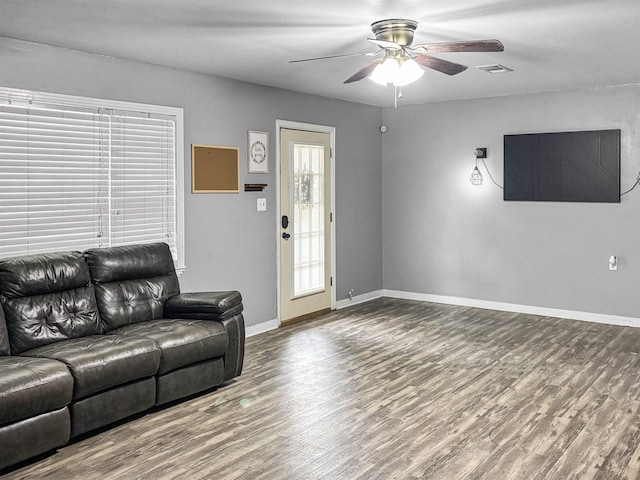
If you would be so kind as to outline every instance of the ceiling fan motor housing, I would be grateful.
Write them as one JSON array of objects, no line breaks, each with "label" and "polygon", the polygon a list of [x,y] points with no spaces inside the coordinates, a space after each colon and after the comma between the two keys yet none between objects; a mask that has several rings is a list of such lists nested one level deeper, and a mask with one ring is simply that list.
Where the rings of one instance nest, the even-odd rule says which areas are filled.
[{"label": "ceiling fan motor housing", "polygon": [[385,20],[377,21],[371,24],[371,29],[377,40],[381,40],[394,42],[402,46],[410,46],[413,40],[415,30],[418,25],[416,21],[405,19],[387,19]]}]

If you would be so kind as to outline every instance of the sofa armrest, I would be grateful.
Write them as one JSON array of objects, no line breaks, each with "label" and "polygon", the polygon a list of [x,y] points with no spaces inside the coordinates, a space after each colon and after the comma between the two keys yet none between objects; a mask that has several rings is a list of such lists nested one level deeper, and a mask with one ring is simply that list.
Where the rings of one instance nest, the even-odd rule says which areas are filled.
[{"label": "sofa armrest", "polygon": [[212,320],[223,320],[234,316],[242,312],[243,307],[241,294],[236,291],[223,291],[219,292],[206,292],[182,293],[171,297],[164,303],[164,318],[178,318]]},{"label": "sofa armrest", "polygon": [[164,303],[164,318],[171,318],[208,320],[221,322],[225,327],[229,340],[229,347],[224,356],[224,377],[225,381],[240,375],[243,367],[245,336],[245,327],[242,313],[243,309],[241,293],[234,291],[223,291],[221,292],[208,292],[182,293],[171,297]]},{"label": "sofa armrest", "polygon": [[0,356],[10,355],[10,345],[9,341],[7,325],[6,324],[4,312],[1,303],[0,306]]},{"label": "sofa armrest", "polygon": [[224,376],[224,381],[227,381],[241,374],[243,366],[245,339],[245,328],[243,315],[241,313],[228,318],[221,321],[227,330],[229,338],[229,346],[227,352],[224,357],[224,365],[225,369]]}]

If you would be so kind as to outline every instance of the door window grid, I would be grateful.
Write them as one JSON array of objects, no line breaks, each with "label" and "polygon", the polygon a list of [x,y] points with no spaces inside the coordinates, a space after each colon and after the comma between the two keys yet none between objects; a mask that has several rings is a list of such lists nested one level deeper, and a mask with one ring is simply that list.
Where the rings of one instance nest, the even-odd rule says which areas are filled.
[{"label": "door window grid", "polygon": [[292,201],[294,214],[293,229],[294,233],[293,252],[293,284],[292,293],[294,297],[315,293],[325,289],[324,268],[324,161],[324,147],[319,145],[293,144],[293,178]]}]

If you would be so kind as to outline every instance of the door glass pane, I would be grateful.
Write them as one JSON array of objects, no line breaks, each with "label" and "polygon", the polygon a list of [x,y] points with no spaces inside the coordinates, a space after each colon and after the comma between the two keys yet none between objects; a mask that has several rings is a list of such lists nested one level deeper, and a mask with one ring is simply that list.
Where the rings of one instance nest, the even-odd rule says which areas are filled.
[{"label": "door glass pane", "polygon": [[324,173],[323,169],[324,159],[324,147],[320,145],[294,144],[293,148],[292,189],[292,199],[294,223],[293,228],[294,239],[293,246],[293,285],[292,292],[294,297],[320,291],[325,290],[324,263]]}]

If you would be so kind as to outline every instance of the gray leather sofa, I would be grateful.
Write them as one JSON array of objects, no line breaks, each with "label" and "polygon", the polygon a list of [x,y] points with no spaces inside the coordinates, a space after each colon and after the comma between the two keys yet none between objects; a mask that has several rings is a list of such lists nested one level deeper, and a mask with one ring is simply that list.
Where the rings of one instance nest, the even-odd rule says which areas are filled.
[{"label": "gray leather sofa", "polygon": [[169,247],[163,243],[157,243],[20,257],[0,260],[0,451],[0,469],[63,445],[71,438],[159,405],[224,384],[241,373],[244,354],[244,325],[241,294],[235,291],[219,292],[181,293]]}]

